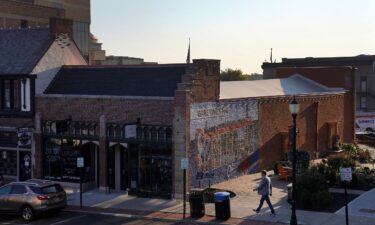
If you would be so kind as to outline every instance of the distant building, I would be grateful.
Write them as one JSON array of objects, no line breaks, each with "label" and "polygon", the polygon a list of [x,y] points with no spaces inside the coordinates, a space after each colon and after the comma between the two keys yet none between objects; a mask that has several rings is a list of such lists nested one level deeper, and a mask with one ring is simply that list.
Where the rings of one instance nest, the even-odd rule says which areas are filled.
[{"label": "distant building", "polygon": [[89,44],[90,24],[91,20],[90,15],[90,0],[0,0],[0,28],[33,28],[42,27],[47,28],[50,24],[50,19],[55,18],[71,20],[72,32],[71,34],[78,47],[87,60],[89,55]]},{"label": "distant building", "polygon": [[349,66],[356,67],[357,71],[355,80],[356,84],[356,107],[357,111],[375,111],[375,89],[373,88],[375,85],[375,55],[358,55],[360,56],[348,57],[329,57],[315,58],[311,57],[303,58],[283,58],[281,63],[270,63],[266,62],[262,64],[263,71],[263,75],[264,79],[269,79],[276,78],[278,68],[288,68],[311,67],[326,67]]}]

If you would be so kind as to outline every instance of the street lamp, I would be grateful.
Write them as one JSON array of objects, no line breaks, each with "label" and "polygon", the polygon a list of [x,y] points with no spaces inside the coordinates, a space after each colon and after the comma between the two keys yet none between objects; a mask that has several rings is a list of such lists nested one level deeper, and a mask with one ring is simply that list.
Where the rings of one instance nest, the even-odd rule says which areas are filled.
[{"label": "street lamp", "polygon": [[292,100],[289,105],[289,110],[293,118],[293,164],[292,191],[292,213],[291,218],[290,225],[297,225],[296,210],[296,118],[299,111],[299,105],[294,95]]}]

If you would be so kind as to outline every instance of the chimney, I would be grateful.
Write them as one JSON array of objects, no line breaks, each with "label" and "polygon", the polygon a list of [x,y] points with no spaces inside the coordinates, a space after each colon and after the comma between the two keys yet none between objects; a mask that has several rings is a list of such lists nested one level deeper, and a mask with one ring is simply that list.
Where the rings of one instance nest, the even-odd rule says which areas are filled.
[{"label": "chimney", "polygon": [[56,36],[62,34],[67,34],[72,40],[73,38],[73,21],[69,19],[54,18],[50,18],[50,31],[52,35]]}]

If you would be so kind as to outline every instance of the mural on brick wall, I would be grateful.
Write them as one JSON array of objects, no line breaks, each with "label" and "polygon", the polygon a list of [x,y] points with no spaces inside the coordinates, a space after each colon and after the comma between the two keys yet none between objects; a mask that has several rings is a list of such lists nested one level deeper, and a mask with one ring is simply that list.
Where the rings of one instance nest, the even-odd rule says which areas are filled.
[{"label": "mural on brick wall", "polygon": [[247,101],[225,102],[216,102],[194,103],[191,109],[190,131],[191,139],[189,155],[190,181],[191,187],[203,187],[208,185],[208,182],[216,183],[243,174],[250,172],[256,172],[258,169],[257,159],[258,161],[258,102],[255,100]]}]

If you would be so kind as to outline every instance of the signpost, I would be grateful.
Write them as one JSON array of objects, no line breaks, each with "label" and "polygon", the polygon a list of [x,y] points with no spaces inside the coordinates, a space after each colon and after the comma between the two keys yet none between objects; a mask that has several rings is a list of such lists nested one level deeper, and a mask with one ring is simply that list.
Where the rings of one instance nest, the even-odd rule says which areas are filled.
[{"label": "signpost", "polygon": [[340,175],[341,179],[344,183],[345,191],[345,207],[346,221],[346,225],[349,225],[348,210],[347,190],[347,182],[352,180],[352,171],[350,167],[346,168],[340,168]]},{"label": "signpost", "polygon": [[181,168],[183,171],[183,219],[187,218],[186,217],[186,174],[187,164],[187,160],[186,158],[182,158],[181,161]]},{"label": "signpost", "polygon": [[82,157],[77,157],[77,168],[81,169],[80,170],[80,207],[82,210],[82,170],[84,166],[84,158]]}]

